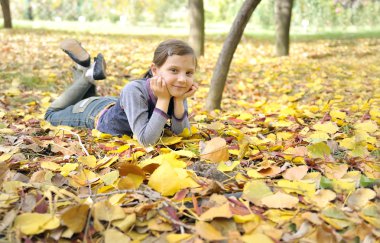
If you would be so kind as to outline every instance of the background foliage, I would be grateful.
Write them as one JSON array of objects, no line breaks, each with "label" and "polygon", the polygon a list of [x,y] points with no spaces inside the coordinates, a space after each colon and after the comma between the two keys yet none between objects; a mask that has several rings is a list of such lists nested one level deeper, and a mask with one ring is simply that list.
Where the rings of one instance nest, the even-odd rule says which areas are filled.
[{"label": "background foliage", "polygon": [[[14,19],[19,19],[61,21],[75,21],[79,19],[90,21],[98,21],[121,22],[126,25],[135,25],[154,24],[158,26],[171,26],[175,25],[188,26],[186,10],[188,1],[170,0],[165,1],[147,0],[138,1],[136,0],[107,0],[103,1],[83,0],[66,1],[58,0],[26,0],[24,1],[11,1],[11,8]],[[292,28],[305,31],[316,31],[320,29],[340,29],[379,26],[380,20],[380,1],[375,0],[295,0],[293,10]],[[231,23],[243,1],[241,0],[226,0],[222,1],[214,0],[205,0],[206,23],[211,24],[222,24]],[[274,0],[267,0],[261,2],[251,20],[251,24],[258,28],[270,30],[274,30]]]}]

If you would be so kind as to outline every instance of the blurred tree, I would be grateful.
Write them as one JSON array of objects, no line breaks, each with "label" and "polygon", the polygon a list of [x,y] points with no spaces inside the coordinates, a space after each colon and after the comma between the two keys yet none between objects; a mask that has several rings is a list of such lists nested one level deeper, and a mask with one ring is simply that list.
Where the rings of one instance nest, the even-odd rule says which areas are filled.
[{"label": "blurred tree", "polygon": [[289,37],[291,18],[293,2],[293,0],[276,0],[275,3],[275,9],[276,31],[276,36],[275,51],[277,56],[284,56],[289,55]]},{"label": "blurred tree", "polygon": [[245,0],[238,13],[233,23],[229,33],[225,41],[221,52],[218,58],[216,65],[214,69],[210,87],[208,95],[206,101],[206,109],[208,110],[221,109],[221,104],[222,96],[227,76],[234,53],[240,41],[243,34],[245,28],[253,12],[261,0]]},{"label": "blurred tree", "polygon": [[189,0],[190,25],[189,42],[190,45],[194,48],[195,52],[198,57],[203,55],[204,53],[205,28],[204,11],[203,0]]},{"label": "blurred tree", "polygon": [[24,17],[29,20],[33,20],[33,13],[32,9],[31,0],[25,0],[25,10]]},{"label": "blurred tree", "polygon": [[12,22],[10,6],[9,0],[0,0],[4,21],[4,28],[12,28]]}]

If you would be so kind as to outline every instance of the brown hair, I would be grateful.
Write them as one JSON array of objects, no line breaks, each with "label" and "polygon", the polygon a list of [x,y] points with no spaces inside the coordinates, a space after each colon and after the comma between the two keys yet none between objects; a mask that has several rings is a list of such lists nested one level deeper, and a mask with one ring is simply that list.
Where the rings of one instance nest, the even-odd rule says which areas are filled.
[{"label": "brown hair", "polygon": [[[171,39],[164,41],[159,44],[154,53],[153,62],[156,66],[161,67],[166,61],[169,56],[176,55],[182,56],[185,55],[193,55],[195,64],[196,67],[197,65],[197,59],[194,51],[192,47],[185,42],[180,40],[174,39]],[[145,73],[144,78],[149,78],[153,76],[153,75],[150,69],[149,69],[147,73]]]}]

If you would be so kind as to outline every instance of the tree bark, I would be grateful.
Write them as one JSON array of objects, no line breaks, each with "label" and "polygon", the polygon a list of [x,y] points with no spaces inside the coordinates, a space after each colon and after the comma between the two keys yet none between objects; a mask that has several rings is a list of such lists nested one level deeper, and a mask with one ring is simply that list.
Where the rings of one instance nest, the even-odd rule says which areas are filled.
[{"label": "tree bark", "polygon": [[276,33],[276,56],[285,56],[289,55],[289,37],[291,18],[293,2],[293,0],[276,0],[275,3],[275,11]]},{"label": "tree bark", "polygon": [[25,0],[25,10],[24,17],[29,20],[33,20],[33,13],[32,9],[31,0]]},{"label": "tree bark", "polygon": [[4,22],[4,28],[12,28],[12,23],[10,7],[9,0],[0,0],[1,5],[3,14]]},{"label": "tree bark", "polygon": [[236,17],[231,28],[226,40],[225,41],[221,52],[218,58],[217,63],[214,69],[213,75],[211,80],[210,89],[206,101],[206,109],[208,110],[221,109],[221,102],[226,80],[232,59],[235,51],[240,41],[243,34],[245,28],[253,12],[261,0],[245,0]]},{"label": "tree bark", "polygon": [[203,55],[204,53],[205,28],[204,7],[203,0],[189,0],[189,4],[190,24],[189,42],[190,46],[192,46],[195,52],[198,57]]}]

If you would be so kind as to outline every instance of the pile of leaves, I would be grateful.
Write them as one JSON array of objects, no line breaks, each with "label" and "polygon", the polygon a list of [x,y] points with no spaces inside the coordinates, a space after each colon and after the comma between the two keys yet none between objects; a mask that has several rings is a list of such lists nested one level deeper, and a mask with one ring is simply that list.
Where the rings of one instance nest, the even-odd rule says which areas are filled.
[{"label": "pile of leaves", "polygon": [[233,241],[254,242],[304,241],[321,242],[358,241],[374,242],[380,238],[380,129],[380,68],[378,64],[380,43],[377,39],[333,40],[292,43],[290,57],[272,58],[272,44],[244,38],[235,55],[223,99],[223,111],[206,112],[203,107],[214,64],[223,43],[218,38],[207,39],[205,56],[200,58],[197,79],[201,88],[189,102],[192,126],[178,137],[166,131],[155,146],[144,148],[131,136],[115,137],[93,130],[53,127],[43,120],[44,113],[52,100],[71,82],[69,67],[73,64],[58,48],[59,40],[75,35],[94,56],[101,51],[107,60],[109,77],[98,84],[101,95],[117,95],[125,84],[142,74],[149,65],[153,50],[163,37],[95,36],[46,32],[25,33],[13,31],[0,33],[3,44],[0,48],[0,108],[0,216],[0,238],[9,241],[59,241],[167,242]]}]

